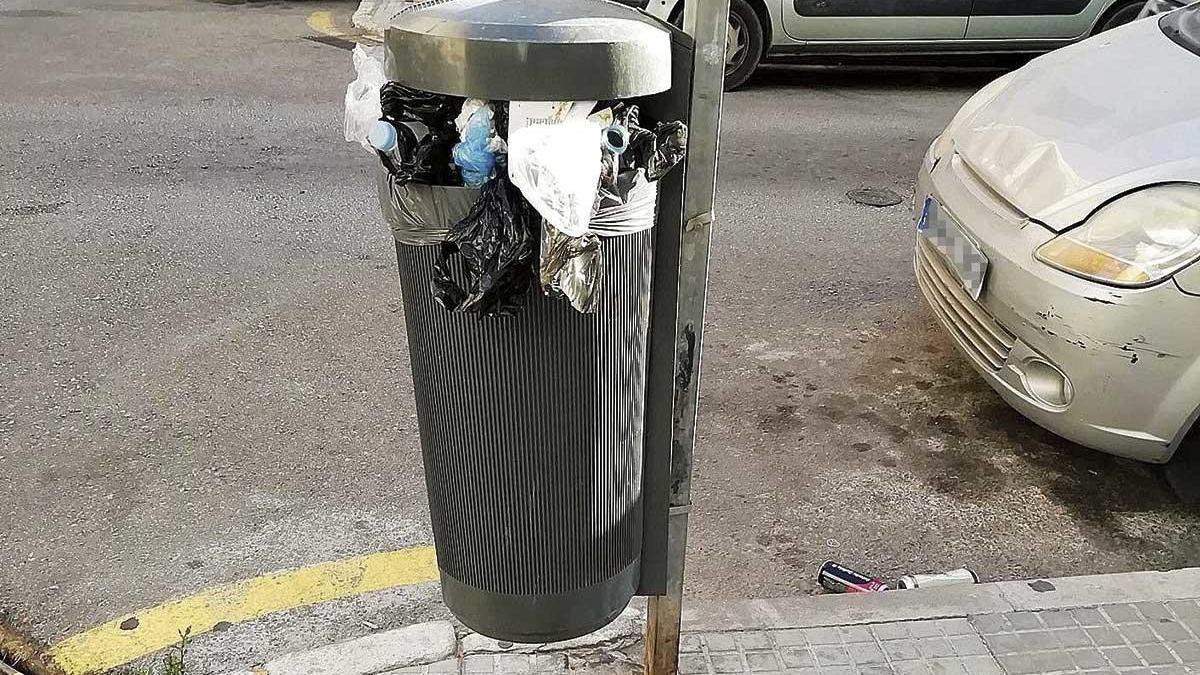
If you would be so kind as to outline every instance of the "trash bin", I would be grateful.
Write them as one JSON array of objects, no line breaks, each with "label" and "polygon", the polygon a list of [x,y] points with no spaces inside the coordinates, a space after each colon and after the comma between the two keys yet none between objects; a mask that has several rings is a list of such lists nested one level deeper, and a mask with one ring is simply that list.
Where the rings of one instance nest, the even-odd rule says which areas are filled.
[{"label": "trash bin", "polygon": [[[481,317],[446,311],[430,293],[445,227],[464,216],[471,202],[466,193],[435,193],[446,188],[408,184],[402,200],[386,175],[379,179],[384,215],[407,223],[396,244],[430,510],[445,603],[466,626],[494,638],[518,642],[547,642],[577,637],[606,625],[624,609],[638,588],[642,542],[643,415],[653,230],[600,237],[604,293],[594,314],[577,312],[566,300],[532,292],[517,316]],[[607,0],[453,0],[398,15],[386,31],[387,78],[413,88],[449,95],[508,101],[599,101],[651,95],[671,87],[670,33],[637,11]],[[461,263],[452,260],[450,274],[462,281]]]}]

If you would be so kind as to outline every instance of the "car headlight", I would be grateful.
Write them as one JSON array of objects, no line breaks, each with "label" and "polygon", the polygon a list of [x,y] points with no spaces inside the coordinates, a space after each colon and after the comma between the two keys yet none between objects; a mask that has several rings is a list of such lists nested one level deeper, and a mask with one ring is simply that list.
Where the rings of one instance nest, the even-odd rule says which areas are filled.
[{"label": "car headlight", "polygon": [[1147,286],[1159,282],[1200,258],[1200,185],[1178,183],[1150,187],[1117,199],[1098,210],[1082,225],[1061,235],[1041,246],[1035,256],[1043,262],[1074,275],[1108,284],[1131,287]]}]

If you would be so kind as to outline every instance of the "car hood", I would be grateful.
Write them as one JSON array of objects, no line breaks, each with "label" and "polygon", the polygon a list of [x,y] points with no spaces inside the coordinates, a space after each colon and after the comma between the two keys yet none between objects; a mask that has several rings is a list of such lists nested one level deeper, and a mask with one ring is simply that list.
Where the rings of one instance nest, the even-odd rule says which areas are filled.
[{"label": "car hood", "polygon": [[1057,232],[1078,223],[1111,198],[1146,185],[1170,181],[1200,181],[1200,62],[1200,58],[1166,37],[1154,18],[1134,23],[1039,58],[1009,76],[1008,84],[989,102],[955,120],[950,131],[954,149],[988,186],[1025,214]]}]

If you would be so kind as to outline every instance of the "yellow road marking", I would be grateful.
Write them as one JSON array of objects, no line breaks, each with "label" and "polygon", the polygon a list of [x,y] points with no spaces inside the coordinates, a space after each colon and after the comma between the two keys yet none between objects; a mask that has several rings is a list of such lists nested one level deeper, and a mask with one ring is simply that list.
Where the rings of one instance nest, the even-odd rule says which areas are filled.
[{"label": "yellow road marking", "polygon": [[[114,668],[175,643],[178,639],[178,631],[191,626],[193,635],[208,633],[219,622],[239,623],[279,611],[360,595],[368,592],[433,581],[439,577],[433,548],[424,546],[367,555],[319,564],[303,568],[272,573],[264,576],[215,587],[127,615],[65,639],[51,647],[48,655],[69,675],[77,675]],[[137,628],[123,631],[120,626],[132,616],[137,617]]]}]

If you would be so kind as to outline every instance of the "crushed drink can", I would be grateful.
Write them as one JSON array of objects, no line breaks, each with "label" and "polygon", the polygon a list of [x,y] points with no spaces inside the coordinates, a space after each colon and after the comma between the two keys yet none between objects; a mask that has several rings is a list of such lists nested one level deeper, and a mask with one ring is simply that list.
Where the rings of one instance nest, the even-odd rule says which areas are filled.
[{"label": "crushed drink can", "polygon": [[978,576],[971,570],[965,568],[961,568],[941,573],[904,575],[900,578],[897,585],[899,589],[911,589],[966,584],[974,584],[979,582]]},{"label": "crushed drink can", "polygon": [[876,592],[888,590],[888,586],[879,579],[870,577],[833,561],[827,561],[821,565],[818,574],[818,582],[825,589],[835,593],[845,593]]}]

